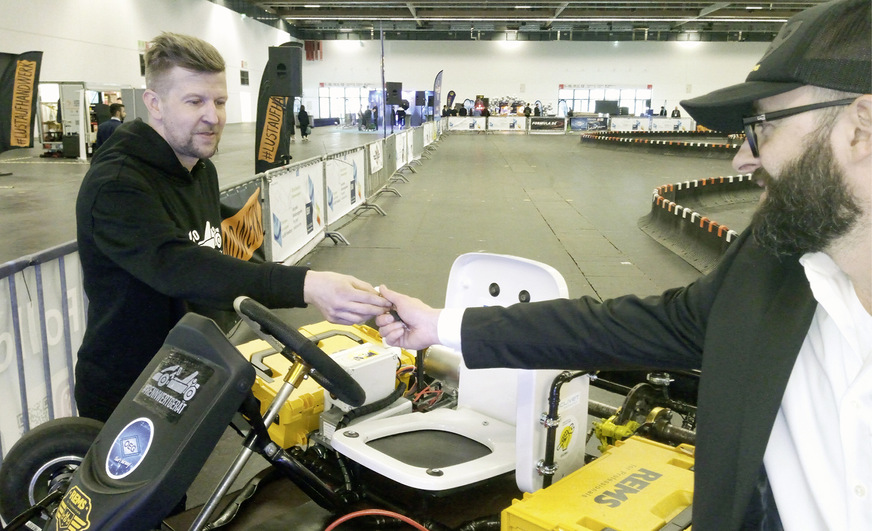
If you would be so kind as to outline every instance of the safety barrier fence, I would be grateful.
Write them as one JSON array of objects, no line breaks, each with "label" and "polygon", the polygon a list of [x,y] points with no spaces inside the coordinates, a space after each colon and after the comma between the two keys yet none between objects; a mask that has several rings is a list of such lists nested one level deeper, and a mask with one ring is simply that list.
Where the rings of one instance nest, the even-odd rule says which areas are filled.
[{"label": "safety barrier fence", "polygon": [[[442,130],[438,122],[429,122],[356,148],[297,162],[256,175],[250,179],[221,190],[221,202],[238,213],[221,223],[226,253],[249,260],[257,253],[259,259],[290,264],[296,263],[316,245],[328,237],[337,243],[350,244],[337,230],[360,209],[372,208],[386,214],[372,201],[385,190],[400,194],[389,185],[405,178],[403,172],[420,163],[423,156],[434,149]],[[72,391],[76,354],[84,334],[87,306],[76,242],[75,241],[0,265],[0,401],[0,455],[4,455],[22,434],[45,421],[75,414],[75,403]]]},{"label": "safety barrier fence", "polygon": [[737,236],[737,232],[691,208],[683,206],[679,202],[699,204],[723,204],[727,202],[744,202],[755,201],[759,197],[760,189],[749,174],[687,181],[661,186],[654,190],[651,211],[639,221],[640,228],[701,271],[706,272],[710,271]]}]

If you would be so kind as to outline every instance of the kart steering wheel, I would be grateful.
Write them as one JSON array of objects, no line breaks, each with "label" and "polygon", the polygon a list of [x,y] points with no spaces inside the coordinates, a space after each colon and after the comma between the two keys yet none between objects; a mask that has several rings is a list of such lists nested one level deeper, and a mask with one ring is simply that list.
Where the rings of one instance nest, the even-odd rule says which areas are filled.
[{"label": "kart steering wheel", "polygon": [[294,354],[307,366],[314,370],[309,373],[317,383],[340,400],[354,407],[362,405],[365,400],[365,392],[355,380],[324,351],[298,331],[285,323],[274,313],[258,302],[248,297],[240,296],[234,302],[234,307],[240,316],[260,338],[266,341],[292,363],[296,361]]}]

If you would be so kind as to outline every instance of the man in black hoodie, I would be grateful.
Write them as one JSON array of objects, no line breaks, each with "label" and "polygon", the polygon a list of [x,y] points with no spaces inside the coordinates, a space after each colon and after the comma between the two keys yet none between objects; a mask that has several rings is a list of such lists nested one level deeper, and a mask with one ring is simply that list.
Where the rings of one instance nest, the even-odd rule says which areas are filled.
[{"label": "man in black hoodie", "polygon": [[194,37],[165,33],[155,39],[146,54],[146,89],[143,99],[149,113],[149,124],[138,120],[120,127],[95,155],[80,190],[76,206],[78,243],[84,278],[84,288],[89,301],[87,326],[76,364],[75,398],[80,415],[105,421],[162,344],[168,332],[185,313],[196,307],[230,309],[236,296],[247,295],[270,307],[302,307],[313,303],[329,321],[345,324],[361,322],[385,311],[386,301],[367,283],[350,276],[271,263],[255,264],[222,254],[221,220],[217,171],[209,159],[216,151],[226,119],[227,92],[224,60],[213,46]]}]

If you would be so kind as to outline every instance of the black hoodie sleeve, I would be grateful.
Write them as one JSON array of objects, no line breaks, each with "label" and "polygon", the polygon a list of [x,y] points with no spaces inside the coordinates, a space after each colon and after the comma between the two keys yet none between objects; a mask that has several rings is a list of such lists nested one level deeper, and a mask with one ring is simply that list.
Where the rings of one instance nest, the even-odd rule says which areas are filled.
[{"label": "black hoodie sleeve", "polygon": [[228,310],[236,296],[248,295],[271,307],[304,307],[303,286],[307,269],[276,264],[253,264],[220,253],[220,209],[217,186],[213,186],[212,179],[201,175],[192,182],[166,185],[164,181],[131,178],[128,171],[125,179],[105,179],[95,192],[88,217],[94,246],[104,258],[145,285],[166,296]]}]

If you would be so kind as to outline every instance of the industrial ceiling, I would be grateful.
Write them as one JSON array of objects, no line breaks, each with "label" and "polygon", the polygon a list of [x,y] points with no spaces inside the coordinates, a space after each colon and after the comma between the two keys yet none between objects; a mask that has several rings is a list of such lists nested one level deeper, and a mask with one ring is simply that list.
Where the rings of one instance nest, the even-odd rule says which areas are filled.
[{"label": "industrial ceiling", "polygon": [[799,1],[771,0],[766,2],[740,1],[733,2],[620,0],[606,2],[594,1],[484,0],[477,2],[431,1],[255,0],[211,0],[253,18],[286,30],[293,36],[305,40],[363,40],[384,38],[395,40],[550,40],[599,41],[622,40],[770,41],[790,16],[824,0]]}]

